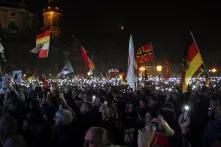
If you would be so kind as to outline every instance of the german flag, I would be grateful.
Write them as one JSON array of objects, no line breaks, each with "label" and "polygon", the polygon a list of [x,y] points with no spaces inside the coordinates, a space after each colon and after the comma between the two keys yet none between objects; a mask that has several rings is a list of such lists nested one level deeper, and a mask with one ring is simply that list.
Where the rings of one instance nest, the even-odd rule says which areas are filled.
[{"label": "german flag", "polygon": [[188,88],[188,85],[191,79],[194,75],[200,68],[203,64],[203,60],[196,43],[197,42],[193,41],[192,42],[189,46],[186,51],[184,62],[184,70],[181,81],[181,89],[183,92],[187,92]]},{"label": "german flag", "polygon": [[139,65],[153,61],[154,57],[153,56],[153,47],[152,43],[148,43],[150,44],[146,44],[137,49],[136,56],[136,61],[138,65]]},{"label": "german flag", "polygon": [[86,50],[85,50],[83,46],[81,46],[81,50],[80,48],[82,57],[84,63],[87,69],[88,68],[90,70],[92,70],[96,67],[94,65],[90,59],[88,55]]}]

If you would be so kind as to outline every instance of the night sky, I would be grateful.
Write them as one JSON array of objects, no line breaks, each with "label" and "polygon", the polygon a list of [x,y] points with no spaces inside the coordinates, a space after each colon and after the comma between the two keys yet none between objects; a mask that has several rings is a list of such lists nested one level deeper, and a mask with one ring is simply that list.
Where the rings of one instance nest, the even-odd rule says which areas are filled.
[{"label": "night sky", "polygon": [[[106,64],[109,66],[126,66],[127,61],[129,34],[133,34],[135,48],[137,48],[141,45],[150,42],[152,42],[154,46],[154,53],[157,63],[161,63],[163,58],[167,57],[171,63],[175,63],[180,64],[183,56],[186,45],[186,41],[189,36],[188,31],[192,30],[204,58],[204,59],[208,65],[220,65],[221,61],[220,57],[221,55],[220,47],[221,37],[220,38],[221,30],[221,3],[216,0],[206,0],[202,2],[199,0],[180,0],[175,2],[170,0],[162,1],[157,0],[135,1],[117,1],[111,0],[107,1],[89,0],[81,0],[77,1],[73,0],[59,0],[59,5],[63,10],[62,31],[63,39],[71,40],[71,36],[75,35],[89,53],[94,56],[96,62]],[[27,0],[27,4],[32,8],[35,13],[39,16],[43,7],[47,5],[47,0]],[[125,26],[125,30],[121,30],[121,25]],[[74,52],[72,49],[69,50]]]}]

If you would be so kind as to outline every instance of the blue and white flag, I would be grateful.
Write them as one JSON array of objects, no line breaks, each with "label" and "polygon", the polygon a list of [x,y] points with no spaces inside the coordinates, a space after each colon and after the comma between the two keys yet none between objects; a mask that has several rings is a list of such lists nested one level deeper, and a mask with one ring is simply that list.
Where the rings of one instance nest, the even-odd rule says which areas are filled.
[{"label": "blue and white flag", "polygon": [[58,74],[59,76],[64,75],[65,76],[66,75],[74,72],[73,68],[70,62],[68,61],[65,65],[60,73]]},{"label": "blue and white flag", "polygon": [[128,62],[127,78],[127,81],[130,87],[134,90],[135,90],[136,86],[136,81],[135,68],[136,62],[135,64],[134,52],[134,48],[132,35],[130,35],[129,45],[129,49]]},{"label": "blue and white flag", "polygon": [[6,93],[10,91],[10,89],[14,88],[13,87],[13,84],[11,80],[11,77],[9,75],[5,74],[4,76],[1,76],[0,82],[1,86],[0,84],[1,90],[0,88],[0,93]]},{"label": "blue and white flag", "polygon": [[19,85],[21,84],[22,80],[22,71],[20,70],[16,70],[18,71],[13,71],[12,74],[12,79],[14,83],[14,84]]}]

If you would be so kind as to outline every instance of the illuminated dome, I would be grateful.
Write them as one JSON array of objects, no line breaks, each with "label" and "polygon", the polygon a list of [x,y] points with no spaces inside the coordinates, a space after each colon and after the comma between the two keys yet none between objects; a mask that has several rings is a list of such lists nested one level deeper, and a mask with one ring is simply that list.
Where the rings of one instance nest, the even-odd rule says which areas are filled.
[{"label": "illuminated dome", "polygon": [[59,8],[58,1],[56,0],[49,0],[48,2],[48,6],[47,7],[43,9],[43,12],[53,11],[61,13],[63,11]]},{"label": "illuminated dome", "polygon": [[62,16],[62,11],[59,7],[58,5],[58,1],[56,0],[50,0],[48,1],[48,5],[47,7],[43,9],[42,15],[43,17],[43,28],[48,28],[49,26],[52,33],[52,37],[59,37],[61,34],[61,27],[60,29]]}]

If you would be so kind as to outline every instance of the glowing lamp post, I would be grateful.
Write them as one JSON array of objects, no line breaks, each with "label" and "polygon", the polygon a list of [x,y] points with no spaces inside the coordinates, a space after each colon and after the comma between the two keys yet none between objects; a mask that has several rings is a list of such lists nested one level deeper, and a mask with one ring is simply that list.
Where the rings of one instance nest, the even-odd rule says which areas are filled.
[{"label": "glowing lamp post", "polygon": [[211,71],[212,73],[216,73],[217,71],[216,67],[215,69],[214,67]]},{"label": "glowing lamp post", "polygon": [[145,68],[146,67],[142,66],[139,68],[139,74],[140,72],[142,79],[143,77],[143,73],[145,72]]},{"label": "glowing lamp post", "polygon": [[213,68],[209,70],[210,73],[215,74],[217,73],[217,69],[215,68]]},{"label": "glowing lamp post", "polygon": [[162,72],[162,65],[157,65],[156,68],[157,73],[158,72]]},{"label": "glowing lamp post", "polygon": [[141,66],[139,69],[140,72],[144,72],[145,71],[145,67]]},{"label": "glowing lamp post", "polygon": [[162,65],[158,65],[156,66],[156,70],[159,74],[160,77],[162,70],[162,67],[163,69]]}]

